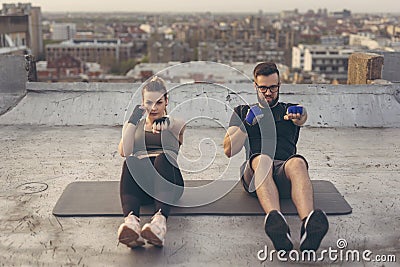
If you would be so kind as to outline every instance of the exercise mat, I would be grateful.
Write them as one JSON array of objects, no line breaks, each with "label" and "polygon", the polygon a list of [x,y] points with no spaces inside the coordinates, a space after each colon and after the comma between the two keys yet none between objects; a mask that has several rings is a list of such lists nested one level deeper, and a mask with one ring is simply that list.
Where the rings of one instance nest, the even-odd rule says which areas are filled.
[{"label": "exercise mat", "polygon": [[[53,210],[53,214],[57,216],[122,216],[122,211],[119,194],[119,181],[83,181],[81,182],[74,182],[68,185],[57,202]],[[221,198],[211,203],[197,207],[172,207],[170,216],[201,215],[265,215],[257,199],[244,191],[241,183],[237,181],[227,180],[209,181],[211,180],[185,180],[185,187],[195,187],[204,185],[213,182],[212,188],[218,191],[218,187],[222,188],[226,188],[227,184],[232,185],[233,189]],[[348,214],[352,212],[352,208],[331,182],[323,180],[312,180],[314,191],[314,202],[315,208],[319,208],[325,211],[329,215],[333,215]],[[280,202],[282,213],[288,215],[296,215],[297,211],[291,199],[281,199]],[[154,214],[154,205],[150,204],[141,207],[141,215],[145,216]],[[184,200],[193,197],[185,192],[181,199],[184,205]]]}]

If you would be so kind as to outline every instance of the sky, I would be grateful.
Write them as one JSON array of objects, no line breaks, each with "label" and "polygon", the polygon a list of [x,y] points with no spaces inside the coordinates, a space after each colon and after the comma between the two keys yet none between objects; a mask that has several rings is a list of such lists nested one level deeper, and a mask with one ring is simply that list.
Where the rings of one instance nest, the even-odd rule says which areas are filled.
[{"label": "sky", "polygon": [[208,11],[213,12],[257,12],[261,10],[264,12],[278,12],[282,10],[291,10],[298,8],[300,12],[304,12],[310,9],[316,10],[320,8],[326,8],[330,11],[340,11],[345,8],[350,10],[355,13],[386,12],[395,12],[400,13],[400,7],[399,0],[381,0],[377,1],[359,0],[307,0],[303,1],[295,0],[219,0],[160,0],[156,1],[152,0],[114,0],[110,1],[94,0],[70,0],[66,1],[56,0],[39,0],[25,1],[21,0],[13,1],[8,1],[0,0],[0,4],[7,3],[29,2],[36,6],[40,6],[43,12],[76,12],[80,11],[85,12],[111,12],[115,11],[136,12],[204,12]]}]

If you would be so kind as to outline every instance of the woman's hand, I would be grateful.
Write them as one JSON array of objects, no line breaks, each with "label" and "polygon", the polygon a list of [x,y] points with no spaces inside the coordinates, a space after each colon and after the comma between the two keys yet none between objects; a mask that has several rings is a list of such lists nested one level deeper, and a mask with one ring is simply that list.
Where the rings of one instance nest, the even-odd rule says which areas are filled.
[{"label": "woman's hand", "polygon": [[146,111],[145,107],[140,105],[136,105],[129,119],[128,118],[128,122],[134,125],[138,125],[137,124],[143,116]]},{"label": "woman's hand", "polygon": [[174,121],[167,116],[154,120],[152,127],[152,132],[155,133],[159,133],[164,130],[166,130],[172,128],[172,122]]}]

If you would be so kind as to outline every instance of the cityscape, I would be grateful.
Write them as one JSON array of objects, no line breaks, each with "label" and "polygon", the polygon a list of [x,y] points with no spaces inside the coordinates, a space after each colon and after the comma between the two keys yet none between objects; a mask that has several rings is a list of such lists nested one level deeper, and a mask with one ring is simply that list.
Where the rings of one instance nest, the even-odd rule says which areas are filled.
[{"label": "cityscape", "polygon": [[[203,61],[216,62],[229,65],[251,76],[251,68],[259,61],[273,61],[278,63],[284,83],[326,84],[348,84],[350,59],[352,55],[361,53],[367,55],[376,62],[382,62],[375,82],[386,83],[399,82],[394,70],[400,65],[400,16],[395,14],[380,14],[354,13],[349,9],[336,10],[320,9],[301,12],[297,9],[268,13],[261,11],[254,13],[214,13],[210,12],[188,13],[131,13],[127,12],[105,13],[56,13],[42,12],[42,7],[29,4],[3,3],[0,19],[0,55],[26,55],[34,74],[30,76],[31,81],[56,82],[61,81],[112,82],[142,82],[164,68],[175,64],[194,61]],[[188,74],[184,79],[196,79]]]}]

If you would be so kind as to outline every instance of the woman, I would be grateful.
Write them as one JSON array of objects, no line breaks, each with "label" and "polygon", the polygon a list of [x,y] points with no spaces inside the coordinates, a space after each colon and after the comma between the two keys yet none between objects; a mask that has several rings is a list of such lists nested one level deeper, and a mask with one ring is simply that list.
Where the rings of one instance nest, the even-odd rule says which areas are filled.
[{"label": "woman", "polygon": [[[166,221],[170,212],[170,203],[179,199],[183,192],[183,178],[176,162],[177,156],[180,146],[183,142],[184,121],[167,116],[166,108],[168,104],[168,99],[166,87],[164,81],[158,77],[154,77],[142,88],[142,106],[136,106],[129,120],[123,125],[122,138],[118,147],[118,151],[122,157],[126,157],[123,166],[120,184],[120,196],[125,222],[121,224],[118,230],[118,238],[120,242],[132,248],[144,245],[144,239],[156,246],[163,246],[166,232]],[[157,211],[149,222],[140,229],[140,206],[154,202]],[[162,186],[163,179],[175,185],[182,186],[173,189]],[[148,188],[143,184],[150,185],[150,190],[142,190]],[[147,116],[143,120],[142,117],[146,112]]]}]

